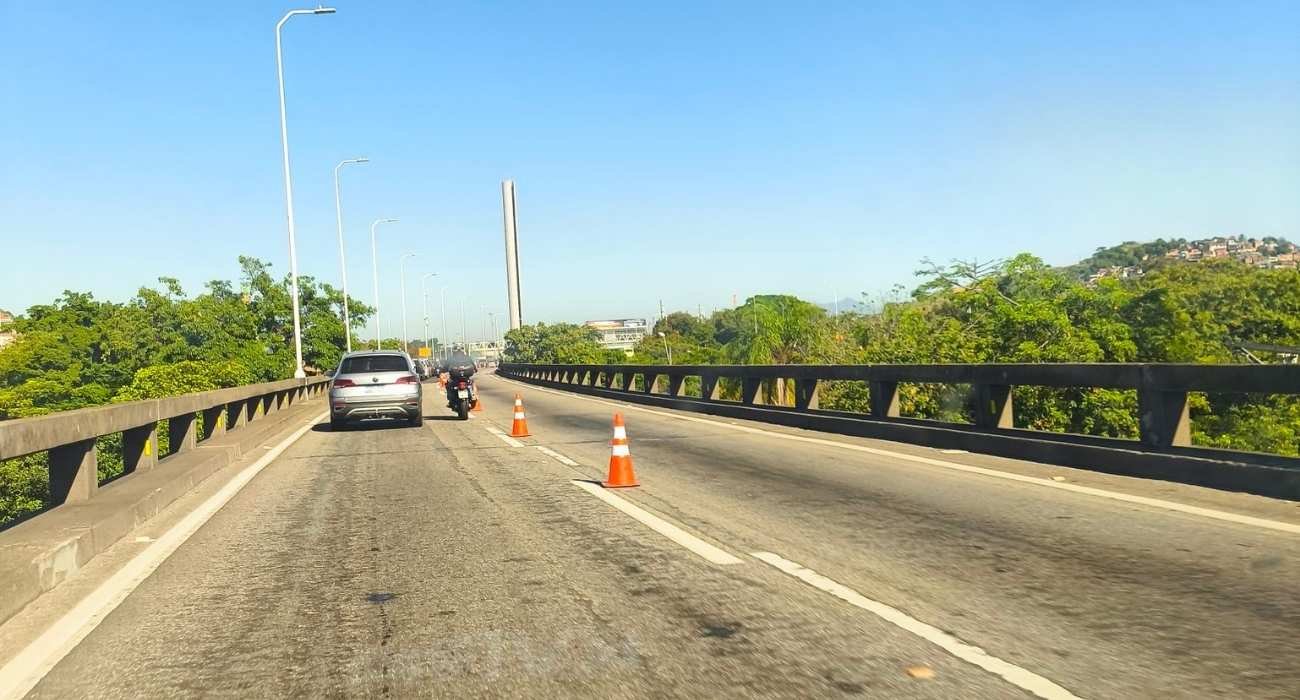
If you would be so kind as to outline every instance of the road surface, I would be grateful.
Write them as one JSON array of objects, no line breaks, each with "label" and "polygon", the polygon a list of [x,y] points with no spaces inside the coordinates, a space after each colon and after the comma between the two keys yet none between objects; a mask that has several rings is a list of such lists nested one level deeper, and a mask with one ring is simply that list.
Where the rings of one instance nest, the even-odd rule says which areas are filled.
[{"label": "road surface", "polygon": [[[624,407],[640,487],[615,492],[628,511],[659,519],[657,531],[582,486],[605,475],[614,403],[483,377],[485,412],[456,422],[428,386],[425,427],[366,428],[333,433],[324,424],[305,434],[208,521],[43,678],[30,697],[297,696],[873,697],[1296,698],[1300,688],[1300,534],[1232,520],[1237,514],[1296,524],[1296,504],[995,459],[644,408]],[[1224,519],[1052,487],[1079,483],[1226,512]],[[511,397],[523,393],[533,436],[508,445]],[[1034,480],[1020,481],[951,467],[978,466]]]}]

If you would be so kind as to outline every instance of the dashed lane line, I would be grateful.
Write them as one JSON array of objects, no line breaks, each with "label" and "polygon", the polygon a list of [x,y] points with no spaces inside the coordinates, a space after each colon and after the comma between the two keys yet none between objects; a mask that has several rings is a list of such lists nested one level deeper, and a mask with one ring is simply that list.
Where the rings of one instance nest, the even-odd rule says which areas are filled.
[{"label": "dashed lane line", "polygon": [[599,485],[587,481],[574,480],[570,482],[672,541],[712,563],[722,565],[731,565],[743,563],[741,559],[689,533],[627,500],[613,494]]},{"label": "dashed lane line", "polygon": [[506,434],[496,427],[491,425],[484,426],[486,431],[496,436],[511,447],[519,448],[527,446],[525,444]]},{"label": "dashed lane line", "polygon": [[545,446],[538,445],[535,446],[537,450],[553,458],[566,466],[575,467],[579,466],[579,463],[562,454]]},{"label": "dashed lane line", "polygon": [[754,552],[752,556],[807,584],[832,595],[851,605],[869,612],[902,629],[922,638],[958,658],[979,667],[1036,696],[1048,700],[1079,700],[1077,696],[1051,680],[989,654],[981,648],[966,643],[948,633],[912,617],[893,607],[866,597],[856,591],[814,571],[770,552]]}]

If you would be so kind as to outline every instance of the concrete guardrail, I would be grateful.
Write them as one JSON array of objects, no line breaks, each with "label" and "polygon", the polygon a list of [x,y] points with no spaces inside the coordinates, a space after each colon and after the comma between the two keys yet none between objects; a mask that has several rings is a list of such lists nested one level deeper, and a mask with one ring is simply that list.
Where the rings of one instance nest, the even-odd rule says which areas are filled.
[{"label": "concrete guardrail", "polygon": [[[667,365],[503,364],[497,369],[500,374],[536,384],[636,402],[797,427],[941,447],[1300,500],[1300,459],[1275,455],[1192,446],[1189,393],[1300,394],[1300,365],[1084,364]],[[1013,387],[1018,386],[1135,390],[1138,397],[1138,440],[1048,432],[1014,427]],[[900,416],[899,384],[924,383],[970,385],[975,410],[973,424],[952,423]],[[832,380],[864,382],[869,388],[869,413],[822,410],[818,404],[819,383]],[[763,383],[792,386],[793,406],[773,405]],[[740,401],[721,400],[720,388],[723,378],[740,385]],[[688,395],[686,378],[698,378],[699,396]]]},{"label": "concrete guardrail", "polygon": [[212,438],[245,425],[255,417],[268,415],[302,399],[314,396],[328,385],[327,377],[314,377],[243,386],[160,399],[136,401],[62,412],[39,417],[0,421],[0,460],[48,452],[50,497],[54,505],[91,500],[98,491],[96,443],[99,437],[121,432],[124,474],[150,469],[158,463],[157,425],[166,420],[170,455],[186,452],[197,445],[196,425],[200,420],[205,438]]},{"label": "concrete guardrail", "polygon": [[[312,414],[305,404],[325,391],[329,380],[323,377],[289,380],[63,412],[40,417],[0,421],[0,460],[42,453],[48,454],[51,506],[40,513],[3,526],[0,532],[0,623],[5,621],[45,592],[57,587],[93,558],[217,472],[256,450],[284,430],[290,418]],[[124,473],[107,484],[98,484],[98,438],[120,432]],[[160,459],[158,448],[158,423],[165,421],[169,453]],[[203,441],[197,440],[201,425]]]}]

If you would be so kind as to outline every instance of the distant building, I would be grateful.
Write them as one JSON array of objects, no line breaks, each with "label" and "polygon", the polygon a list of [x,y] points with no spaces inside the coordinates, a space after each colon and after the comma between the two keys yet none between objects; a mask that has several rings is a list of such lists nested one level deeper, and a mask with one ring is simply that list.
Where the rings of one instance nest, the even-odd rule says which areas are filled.
[{"label": "distant building", "polygon": [[596,330],[600,336],[598,341],[604,348],[620,350],[630,354],[637,343],[649,333],[649,327],[645,319],[618,319],[616,320],[586,321],[583,325]]},{"label": "distant building", "polygon": [[12,329],[12,325],[14,318],[12,314],[4,310],[0,310],[0,349],[14,342],[17,336],[16,332]]}]

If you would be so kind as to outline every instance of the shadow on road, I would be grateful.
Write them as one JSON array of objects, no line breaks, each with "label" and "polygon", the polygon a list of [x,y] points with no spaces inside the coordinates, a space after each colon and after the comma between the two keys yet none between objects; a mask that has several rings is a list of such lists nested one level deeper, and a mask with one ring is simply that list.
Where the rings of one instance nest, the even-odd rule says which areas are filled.
[{"label": "shadow on road", "polygon": [[[390,420],[370,420],[349,424],[340,430],[333,430],[328,421],[319,423],[312,426],[312,432],[341,432],[398,429],[412,427],[409,423],[402,420],[394,419]],[[427,415],[423,418],[427,421],[461,421],[456,415],[440,415]]]}]

